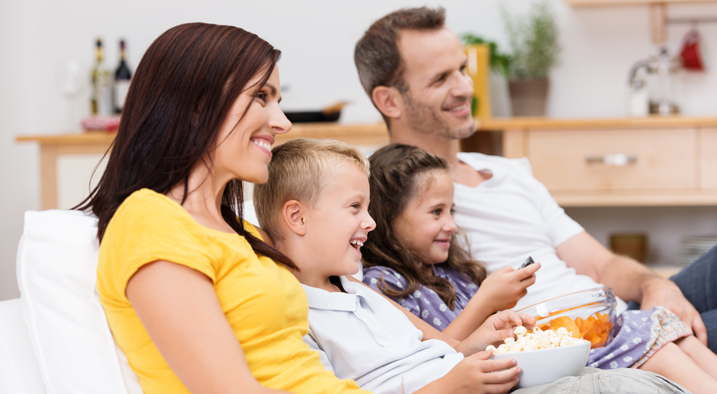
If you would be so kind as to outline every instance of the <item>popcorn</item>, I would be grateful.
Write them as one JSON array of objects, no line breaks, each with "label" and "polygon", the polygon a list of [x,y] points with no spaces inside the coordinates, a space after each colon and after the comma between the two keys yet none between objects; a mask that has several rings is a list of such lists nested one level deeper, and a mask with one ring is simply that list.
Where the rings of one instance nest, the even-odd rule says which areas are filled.
[{"label": "popcorn", "polygon": [[545,349],[569,346],[585,342],[589,342],[583,339],[573,337],[570,332],[564,327],[559,327],[556,331],[550,330],[544,331],[537,327],[530,332],[523,326],[517,326],[514,331],[516,338],[510,337],[505,339],[503,344],[499,345],[497,348],[490,344],[485,350],[492,350],[494,354]]}]

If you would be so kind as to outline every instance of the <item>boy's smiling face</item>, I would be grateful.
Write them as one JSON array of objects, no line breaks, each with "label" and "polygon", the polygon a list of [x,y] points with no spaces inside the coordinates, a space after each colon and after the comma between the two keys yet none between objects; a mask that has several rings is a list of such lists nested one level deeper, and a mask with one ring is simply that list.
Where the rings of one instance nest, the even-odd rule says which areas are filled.
[{"label": "boy's smiling face", "polygon": [[337,172],[314,207],[307,206],[305,211],[306,225],[306,233],[303,240],[306,246],[305,250],[313,253],[312,259],[311,276],[317,279],[326,279],[330,276],[352,275],[358,272],[361,255],[360,248],[366,240],[368,232],[375,228],[375,223],[368,212],[370,189],[366,174],[356,164],[345,162],[333,171]]}]

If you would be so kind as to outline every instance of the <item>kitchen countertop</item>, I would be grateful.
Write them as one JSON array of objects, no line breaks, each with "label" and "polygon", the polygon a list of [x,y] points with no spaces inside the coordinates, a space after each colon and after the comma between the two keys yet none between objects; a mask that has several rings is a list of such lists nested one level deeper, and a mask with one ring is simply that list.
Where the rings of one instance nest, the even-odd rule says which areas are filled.
[{"label": "kitchen countertop", "polygon": [[[717,117],[659,116],[652,116],[639,118],[620,118],[568,119],[537,117],[522,117],[477,119],[478,131],[534,129],[599,129],[669,127],[717,127]],[[362,139],[386,138],[387,129],[383,122],[371,124],[343,124],[332,122],[328,123],[298,123],[294,125],[290,135],[277,135],[277,142],[283,142],[291,138],[303,137],[312,138],[350,137]],[[109,132],[79,132],[75,133],[25,136],[16,137],[17,142],[27,142],[34,141],[42,144],[65,145],[81,145],[108,144],[115,138],[115,133]]]},{"label": "kitchen countertop", "polygon": [[568,119],[537,117],[492,118],[481,120],[478,127],[482,130],[538,129],[584,129],[623,128],[676,127],[717,127],[717,117],[695,117],[679,116],[657,116],[626,118],[582,118]]},{"label": "kitchen countertop", "polygon": [[[293,125],[292,130],[289,135],[283,134],[276,137],[278,142],[283,142],[291,138],[305,137],[310,138],[351,137],[360,139],[367,138],[385,138],[387,141],[387,130],[383,122],[375,124],[349,124],[345,125],[334,122],[328,122],[326,123],[298,123]],[[116,132],[96,131],[89,131],[87,132],[79,132],[60,134],[49,134],[43,135],[21,136],[16,137],[16,142],[39,142],[40,144],[57,145],[87,145],[108,144],[112,142],[116,136]]]}]

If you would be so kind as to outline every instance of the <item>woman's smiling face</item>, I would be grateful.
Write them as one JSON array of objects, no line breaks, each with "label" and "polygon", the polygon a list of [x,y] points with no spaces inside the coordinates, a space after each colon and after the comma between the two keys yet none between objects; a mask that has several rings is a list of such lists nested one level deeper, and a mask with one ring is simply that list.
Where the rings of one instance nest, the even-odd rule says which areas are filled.
[{"label": "woman's smiling face", "polygon": [[405,208],[392,223],[392,228],[398,238],[404,245],[434,264],[445,262],[448,257],[450,242],[456,231],[456,226],[452,218],[454,186],[451,178],[446,170],[432,170],[417,175],[415,190],[415,194],[408,202]]},{"label": "woman's smiling face", "polygon": [[278,68],[275,66],[267,81],[263,86],[252,86],[259,83],[265,74],[265,68],[252,77],[246,89],[237,97],[224,120],[218,134],[217,147],[214,153],[213,172],[217,180],[226,181],[237,179],[254,183],[265,183],[268,178],[268,171],[267,167],[272,157],[271,150],[276,135],[288,132],[291,128],[291,124],[288,120],[279,106],[281,98]]}]

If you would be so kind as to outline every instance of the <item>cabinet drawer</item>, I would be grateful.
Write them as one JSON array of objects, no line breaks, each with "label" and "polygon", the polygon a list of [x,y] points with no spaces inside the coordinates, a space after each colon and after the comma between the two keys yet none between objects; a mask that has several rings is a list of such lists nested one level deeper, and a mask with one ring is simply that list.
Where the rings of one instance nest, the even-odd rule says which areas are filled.
[{"label": "cabinet drawer", "polygon": [[703,189],[717,189],[717,129],[701,129],[701,136],[700,146],[701,152],[701,185]]},{"label": "cabinet drawer", "polygon": [[536,178],[552,191],[611,191],[695,189],[697,184],[697,169],[696,148],[697,129],[638,130],[531,130],[528,135],[527,152]]}]

